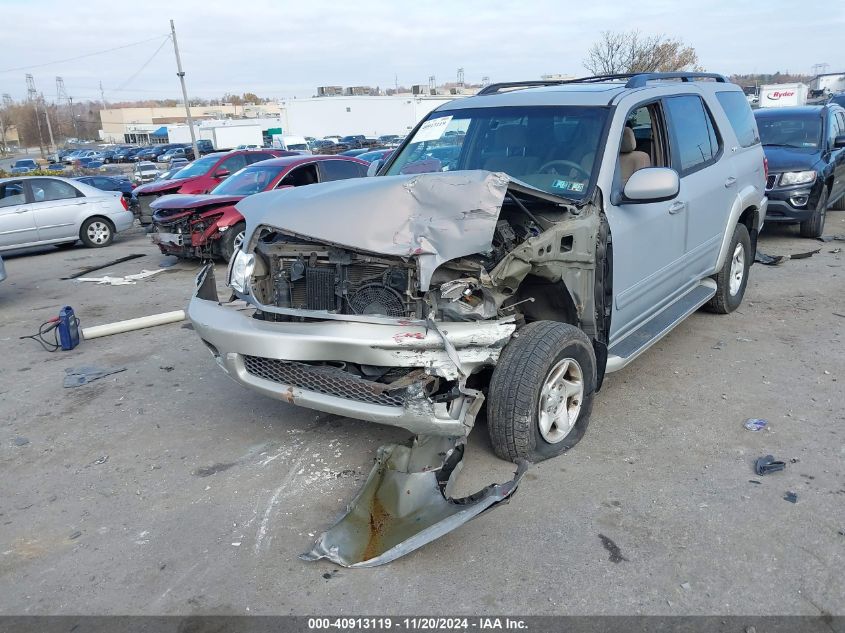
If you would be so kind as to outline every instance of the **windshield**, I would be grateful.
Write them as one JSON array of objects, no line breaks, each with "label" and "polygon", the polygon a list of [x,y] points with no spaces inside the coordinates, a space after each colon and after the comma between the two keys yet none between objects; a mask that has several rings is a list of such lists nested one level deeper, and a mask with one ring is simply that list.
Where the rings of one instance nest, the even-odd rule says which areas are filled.
[{"label": "windshield", "polygon": [[462,109],[433,113],[419,129],[390,166],[388,175],[408,174],[469,169],[482,169],[501,172],[546,192],[578,200],[586,195],[598,152],[598,147],[607,117],[607,109],[602,107],[562,106],[510,106],[506,107]]},{"label": "windshield", "polygon": [[178,172],[172,179],[178,179],[200,176],[205,174],[216,164],[219,159],[219,156],[208,156],[195,161]]},{"label": "windshield", "polygon": [[282,167],[254,165],[240,170],[213,189],[210,193],[214,195],[240,195],[247,196],[265,190],[270,184],[282,171]]},{"label": "windshield", "polygon": [[763,145],[783,146],[797,148],[818,148],[821,140],[821,117],[787,117],[778,119],[766,117],[758,117],[757,121],[760,137]]}]

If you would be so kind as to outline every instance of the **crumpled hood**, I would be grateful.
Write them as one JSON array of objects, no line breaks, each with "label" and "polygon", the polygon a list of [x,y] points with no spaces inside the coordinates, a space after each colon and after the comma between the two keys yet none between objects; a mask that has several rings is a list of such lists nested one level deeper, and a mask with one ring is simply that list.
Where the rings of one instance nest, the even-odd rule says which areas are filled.
[{"label": "crumpled hood", "polygon": [[177,190],[183,185],[191,181],[193,178],[184,178],[180,179],[155,181],[139,186],[134,190],[135,194],[143,194],[158,193],[171,190]]},{"label": "crumpled hood", "polygon": [[175,194],[160,197],[150,204],[150,207],[157,210],[184,209],[198,209],[209,206],[218,206],[226,204],[233,205],[245,196],[232,196],[201,194],[194,195],[186,194]]},{"label": "crumpled hood", "polygon": [[472,170],[352,179],[261,193],[246,198],[235,206],[246,218],[246,234],[251,235],[262,225],[322,242],[385,255],[418,258],[421,290],[426,291],[436,268],[445,261],[489,250],[509,180],[506,174],[481,170]]}]

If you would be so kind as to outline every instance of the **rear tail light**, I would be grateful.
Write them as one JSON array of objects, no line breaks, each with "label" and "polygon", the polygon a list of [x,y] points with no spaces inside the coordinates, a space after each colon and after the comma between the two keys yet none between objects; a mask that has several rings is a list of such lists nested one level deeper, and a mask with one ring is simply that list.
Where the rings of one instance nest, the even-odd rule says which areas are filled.
[{"label": "rear tail light", "polygon": [[764,172],[764,179],[768,179],[769,168],[768,167],[768,161],[766,157],[764,156],[763,164]]},{"label": "rear tail light", "polygon": [[127,201],[126,201],[125,197],[121,196],[120,199],[120,201],[124,209],[128,211],[129,210],[129,206]]}]

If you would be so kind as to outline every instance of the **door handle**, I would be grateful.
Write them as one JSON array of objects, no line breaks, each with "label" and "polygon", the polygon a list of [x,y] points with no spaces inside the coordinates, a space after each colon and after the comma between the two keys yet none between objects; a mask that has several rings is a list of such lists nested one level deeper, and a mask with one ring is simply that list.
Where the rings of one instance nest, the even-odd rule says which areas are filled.
[{"label": "door handle", "polygon": [[732,176],[730,178],[729,176],[725,182],[725,187],[728,188],[732,186],[736,183],[736,178]]},{"label": "door handle", "polygon": [[676,201],[670,205],[668,209],[669,213],[673,215],[678,213],[682,211],[686,207],[686,203],[682,201]]},{"label": "door handle", "polygon": [[15,210],[14,214],[22,214],[27,212],[29,210],[27,209],[26,209]]}]

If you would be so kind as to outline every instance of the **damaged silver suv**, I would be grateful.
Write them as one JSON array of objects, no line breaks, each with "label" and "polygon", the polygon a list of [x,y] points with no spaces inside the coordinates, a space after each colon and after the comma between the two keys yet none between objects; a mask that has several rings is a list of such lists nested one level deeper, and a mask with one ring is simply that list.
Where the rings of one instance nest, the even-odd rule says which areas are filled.
[{"label": "damaged silver suv", "polygon": [[[537,461],[562,453],[578,442],[586,430],[593,399],[605,374],[622,368],[700,307],[727,314],[740,305],[766,209],[764,157],[753,116],[741,89],[715,74],[665,73],[594,77],[571,81],[499,84],[441,106],[422,121],[374,177],[257,194],[236,205],[246,218],[248,239],[230,263],[227,281],[239,300],[221,305],[210,265],[198,276],[198,291],[188,310],[196,330],[224,371],[243,386],[296,405],[404,428],[420,435],[453,438],[458,445],[486,403],[487,425],[496,455],[511,461]],[[449,452],[433,440],[424,462],[435,469]]]}]

